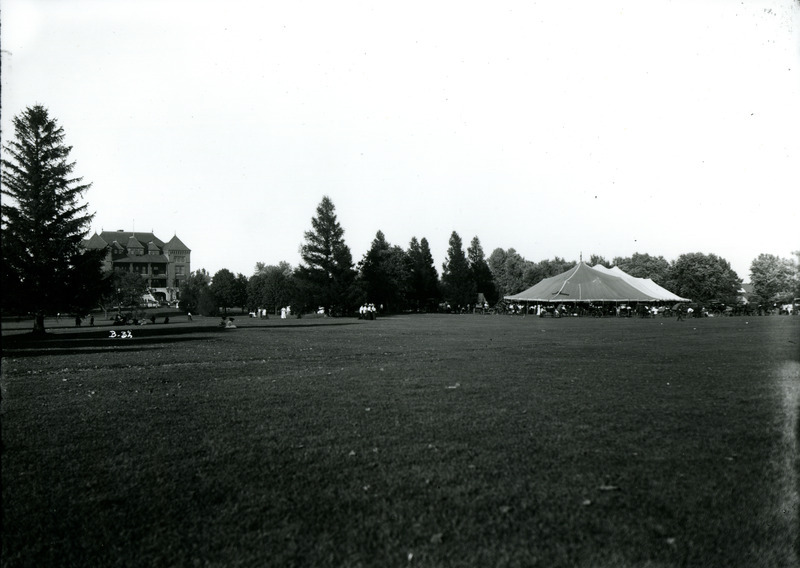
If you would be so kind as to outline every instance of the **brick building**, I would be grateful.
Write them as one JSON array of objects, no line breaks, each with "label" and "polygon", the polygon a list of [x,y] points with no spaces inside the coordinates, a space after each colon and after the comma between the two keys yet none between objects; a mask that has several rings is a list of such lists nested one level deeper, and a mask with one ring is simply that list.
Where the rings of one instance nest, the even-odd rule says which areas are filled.
[{"label": "brick building", "polygon": [[190,249],[175,235],[166,243],[157,238],[152,232],[130,232],[119,230],[95,233],[83,243],[86,249],[105,249],[104,271],[112,271],[117,269],[140,274],[147,279],[150,292],[157,300],[171,302],[178,300],[178,290],[190,273]]}]

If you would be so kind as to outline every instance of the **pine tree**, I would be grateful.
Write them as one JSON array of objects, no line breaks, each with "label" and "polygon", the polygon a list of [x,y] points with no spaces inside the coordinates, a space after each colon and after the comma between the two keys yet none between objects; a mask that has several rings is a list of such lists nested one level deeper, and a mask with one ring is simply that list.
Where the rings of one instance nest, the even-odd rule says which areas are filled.
[{"label": "pine tree", "polygon": [[457,232],[453,231],[450,238],[447,259],[443,265],[442,282],[446,298],[453,307],[460,306],[465,308],[467,304],[474,303],[477,293],[468,262],[463,249],[462,241]]},{"label": "pine tree", "polygon": [[412,275],[411,261],[407,253],[397,246],[390,245],[386,240],[382,231],[378,231],[375,238],[360,264],[360,281],[365,292],[367,301],[388,312],[397,312],[406,307],[410,293]]},{"label": "pine tree", "polygon": [[328,313],[344,313],[355,309],[355,294],[354,283],[356,274],[354,270],[351,251],[344,241],[344,231],[337,219],[334,204],[328,196],[324,196],[317,209],[317,216],[312,218],[312,230],[305,232],[305,243],[301,247],[302,264],[298,267],[297,278],[301,293],[308,307],[324,306]]},{"label": "pine tree", "polygon": [[438,275],[429,246],[427,239],[423,237],[419,242],[416,237],[412,237],[407,254],[411,267],[409,299],[414,303],[417,309],[434,310],[439,299],[438,280]]},{"label": "pine tree", "polygon": [[64,145],[64,131],[41,105],[28,108],[12,120],[16,137],[4,146],[2,189],[2,265],[3,309],[20,313],[34,313],[34,334],[45,334],[44,316],[58,312],[73,312],[82,313],[94,306],[102,294],[105,281],[101,272],[101,259],[105,251],[84,251],[82,241],[89,229],[93,214],[88,213],[88,204],[79,202],[81,197],[92,184],[82,184],[82,178],[71,177],[76,163],[67,160],[72,147]]},{"label": "pine tree", "polygon": [[470,246],[467,250],[467,255],[470,269],[477,291],[483,293],[488,302],[492,304],[496,302],[498,297],[492,273],[486,260],[484,252],[480,243],[479,239],[476,235],[471,242]]}]

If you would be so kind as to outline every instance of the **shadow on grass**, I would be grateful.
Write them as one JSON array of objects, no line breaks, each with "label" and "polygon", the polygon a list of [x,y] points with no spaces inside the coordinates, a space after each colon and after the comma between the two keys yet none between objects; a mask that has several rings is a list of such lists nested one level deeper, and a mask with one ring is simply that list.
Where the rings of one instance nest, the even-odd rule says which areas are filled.
[{"label": "shadow on grass", "polygon": [[[215,335],[226,331],[215,326],[191,327],[168,327],[142,328],[138,327],[130,328],[125,327],[75,331],[64,333],[49,333],[42,337],[31,334],[10,335],[3,337],[3,357],[26,357],[96,353],[129,352],[148,350],[167,344],[210,339],[210,334]],[[123,332],[131,332],[131,337],[123,336]]]},{"label": "shadow on grass", "polygon": [[358,325],[358,320],[352,321],[329,322],[321,320],[319,323],[315,322],[305,323],[296,323],[292,322],[287,324],[269,325],[247,325],[247,324],[237,327],[237,331],[267,330],[281,330],[298,328],[325,327],[347,326]]},{"label": "shadow on grass", "polygon": [[[222,334],[262,332],[266,331],[275,332],[298,328],[320,327],[320,323],[311,322],[286,325],[246,326],[231,330],[214,325],[194,326],[146,326],[85,328],[59,333],[50,332],[41,337],[28,333],[10,334],[2,338],[3,350],[2,357],[22,357],[143,351],[166,345],[191,341],[205,341]],[[340,326],[357,325],[355,321],[344,321],[332,323],[326,321],[325,326]]]}]

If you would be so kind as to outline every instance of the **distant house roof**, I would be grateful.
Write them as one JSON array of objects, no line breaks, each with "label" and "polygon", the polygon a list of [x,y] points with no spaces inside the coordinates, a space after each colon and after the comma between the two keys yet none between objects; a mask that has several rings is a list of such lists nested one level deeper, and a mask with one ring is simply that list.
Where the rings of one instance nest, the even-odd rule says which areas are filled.
[{"label": "distant house roof", "polygon": [[130,249],[134,248],[135,249],[144,249],[144,245],[139,241],[132,235],[131,235],[128,240],[126,244],[126,248]]},{"label": "distant house roof", "polygon": [[115,240],[119,242],[123,242],[129,237],[133,236],[137,241],[146,243],[152,241],[159,247],[164,247],[164,242],[159,239],[151,232],[130,232],[123,230],[116,231],[102,231],[99,236],[104,240],[109,243]]},{"label": "distant house roof", "polygon": [[167,250],[185,250],[189,251],[190,249],[175,235],[163,246]]},{"label": "distant house roof", "polygon": [[84,248],[89,249],[104,249],[108,244],[101,236],[96,233],[94,233],[88,240],[84,241]]},{"label": "distant house roof", "polygon": [[175,234],[167,244],[150,232],[130,232],[122,230],[117,231],[106,231],[96,232],[88,239],[83,241],[83,246],[88,249],[102,249],[108,247],[112,248],[116,254],[129,253],[126,257],[116,261],[123,261],[138,257],[129,254],[133,250],[145,250],[149,253],[158,252],[158,255],[148,254],[150,262],[161,262],[153,259],[157,257],[166,262],[165,251],[191,251]]}]

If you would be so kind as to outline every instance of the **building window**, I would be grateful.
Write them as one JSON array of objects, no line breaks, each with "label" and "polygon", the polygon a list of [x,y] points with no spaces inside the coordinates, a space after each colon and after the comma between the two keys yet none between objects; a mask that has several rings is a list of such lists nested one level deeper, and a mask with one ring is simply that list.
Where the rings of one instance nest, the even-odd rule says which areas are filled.
[{"label": "building window", "polygon": [[184,267],[182,266],[176,266],[175,268],[175,272],[176,276],[183,276],[184,274]]},{"label": "building window", "polygon": [[174,259],[174,261],[178,263],[182,263],[185,262],[185,257],[183,256],[175,256]]}]

